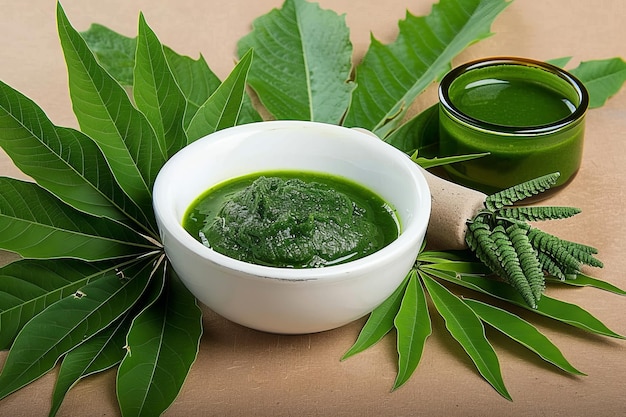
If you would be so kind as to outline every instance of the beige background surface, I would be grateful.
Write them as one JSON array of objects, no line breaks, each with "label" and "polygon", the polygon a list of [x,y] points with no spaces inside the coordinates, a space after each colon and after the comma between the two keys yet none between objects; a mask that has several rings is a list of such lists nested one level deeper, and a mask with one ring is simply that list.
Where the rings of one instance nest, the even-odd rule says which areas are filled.
[{"label": "beige background surface", "polygon": [[[332,331],[305,336],[285,336],[265,334],[237,326],[207,311],[204,319],[205,331],[199,356],[177,401],[167,412],[166,416],[203,416],[207,415],[320,416],[609,416],[626,415],[626,342],[598,337],[538,319],[537,324],[559,347],[570,361],[589,376],[572,377],[559,372],[508,340],[490,332],[501,361],[503,375],[514,402],[505,401],[480,377],[462,351],[446,333],[441,319],[435,317],[433,335],[428,341],[421,364],[411,380],[396,392],[390,393],[396,370],[395,345],[390,337],[368,351],[341,363],[339,359],[357,337],[363,320]],[[548,201],[552,204],[575,205],[584,211],[574,219],[546,224],[543,228],[565,238],[597,246],[606,267],[592,274],[626,289],[626,219],[625,196],[626,90],[621,92],[602,108],[589,111],[584,161],[578,176],[568,188]],[[572,66],[583,60],[626,56],[626,3],[622,0],[517,0],[495,21],[493,37],[474,45],[455,60],[455,64],[474,58],[493,55],[519,55],[542,60],[573,55]],[[187,0],[66,0],[62,3],[73,26],[85,31],[91,22],[98,22],[134,37],[140,9],[163,42],[181,53],[196,57],[202,52],[211,67],[223,78],[233,66],[236,41],[250,30],[252,19],[282,4],[280,0],[245,1]],[[46,0],[12,1],[0,0],[0,79],[34,99],[57,125],[76,126],[68,96],[65,68],[56,33],[54,1]],[[322,6],[345,14],[358,60],[369,45],[370,30],[382,42],[391,42],[397,34],[397,21],[403,18],[407,8],[416,15],[429,14],[430,0],[388,0],[382,1],[320,0]],[[71,391],[59,412],[60,416],[118,416],[114,388],[114,371],[84,380]],[[626,335],[626,298],[591,289],[551,291],[553,296],[582,305],[616,331]],[[0,402],[0,416],[46,416],[55,376],[54,372]],[[0,154],[0,175],[20,176],[5,156]],[[426,93],[415,109],[434,103],[433,91]],[[2,253],[3,263],[12,257]],[[7,353],[0,352],[1,364]]]}]

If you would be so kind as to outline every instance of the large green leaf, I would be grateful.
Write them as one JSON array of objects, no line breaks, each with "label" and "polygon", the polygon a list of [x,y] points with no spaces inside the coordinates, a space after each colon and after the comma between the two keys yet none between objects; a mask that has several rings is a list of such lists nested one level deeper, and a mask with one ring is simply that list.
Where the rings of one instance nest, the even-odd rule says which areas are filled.
[{"label": "large green leaf", "polygon": [[0,145],[20,170],[35,180],[42,186],[70,205],[82,211],[92,214],[126,222],[131,219],[141,227],[150,226],[149,231],[156,235],[156,224],[152,213],[144,213],[122,192],[114,178],[102,153],[96,144],[87,136],[77,130],[55,126],[35,103],[0,81]]},{"label": "large green leaf", "polygon": [[620,339],[625,339],[626,337],[611,330],[589,312],[579,306],[552,298],[544,294],[537,304],[537,308],[530,308],[515,289],[507,283],[481,277],[456,273],[452,271],[445,271],[425,266],[424,269],[434,276],[445,280],[495,297],[530,310],[539,314],[590,332]]},{"label": "large green leaf", "polygon": [[595,108],[603,106],[608,98],[618,92],[626,81],[626,62],[621,58],[617,57],[612,59],[596,60],[583,62],[576,68],[569,71],[583,82],[589,93],[589,108]]},{"label": "large green leaf", "polygon": [[466,304],[437,281],[425,274],[420,275],[437,310],[445,320],[446,327],[450,333],[461,345],[473,361],[481,375],[505,398],[511,400],[502,378],[499,362],[496,354],[486,337],[482,322]]},{"label": "large green leaf", "polygon": [[286,119],[307,120],[338,124],[341,120],[349,104],[353,84],[349,81],[352,64],[352,47],[344,16],[337,15],[334,11],[321,9],[318,4],[300,0],[286,0],[281,9],[275,9],[253,21],[253,31],[241,39],[238,44],[238,52],[241,57],[252,47],[255,52],[255,58],[250,73],[249,82],[263,104],[276,119]]},{"label": "large green leaf", "polygon": [[544,335],[540,332],[531,324],[519,317],[507,311],[480,301],[470,299],[466,299],[465,302],[481,319],[506,335],[534,352],[546,361],[551,363],[567,372],[577,375],[585,375],[572,366],[565,358],[559,349]]},{"label": "large green leaf", "polygon": [[126,347],[128,352],[119,367],[117,379],[117,395],[123,416],[153,416],[162,414],[171,404],[178,394],[196,357],[202,333],[202,321],[201,312],[194,298],[182,284],[172,269],[168,269],[168,285],[158,300],[143,311],[136,317],[128,334]]},{"label": "large green leaf", "polygon": [[[124,36],[100,24],[92,24],[87,31],[81,32],[82,35],[102,66],[119,82],[123,85],[133,87],[133,72],[135,64],[135,53],[137,39]],[[190,120],[198,109],[220,85],[221,81],[209,67],[202,55],[197,60],[177,53],[165,45],[164,50],[167,61],[179,87],[187,99],[184,126],[187,127]],[[262,121],[261,116],[254,108],[250,97],[246,94],[239,117],[238,124]]]},{"label": "large green leaf", "polygon": [[43,260],[21,259],[5,266],[0,269],[0,350],[9,348],[15,337],[24,325],[37,314],[52,304],[73,293],[79,288],[90,282],[99,278],[117,266],[109,262],[101,263],[89,263],[72,259],[52,260]]},{"label": "large green leaf", "polygon": [[220,86],[221,81],[210,68],[202,55],[196,60],[189,57],[178,54],[168,47],[164,47],[164,51],[170,68],[175,78],[178,85],[186,98],[186,103],[185,118],[182,125],[186,129],[189,125],[189,123],[198,110],[215,91]]},{"label": "large green leaf", "polygon": [[150,250],[158,249],[141,235],[123,225],[106,218],[93,217],[70,207],[36,184],[7,177],[0,177],[0,248],[14,252],[28,258],[72,258],[93,261],[138,255]]},{"label": "large green leaf", "polygon": [[441,0],[439,4],[434,5],[430,14],[425,17],[417,17],[407,12],[406,19],[399,22],[399,35],[393,43],[386,45],[372,37],[371,44],[363,60],[356,69],[356,87],[343,125],[369,129],[383,139],[401,122],[408,107],[425,88],[438,79],[449,69],[451,60],[469,45],[490,35],[490,27],[495,18],[511,3],[505,0]]},{"label": "large green leaf", "polygon": [[125,90],[101,67],[81,36],[70,24],[60,4],[57,4],[58,31],[68,70],[69,86],[73,109],[82,131],[91,137],[100,147],[118,183],[130,198],[146,213],[151,213],[152,209],[151,193],[153,183],[158,172],[165,161],[165,156],[159,148],[154,131],[143,114],[133,106]]},{"label": "large green leaf", "polygon": [[27,323],[17,337],[10,350],[0,376],[0,399],[40,377],[53,368],[60,357],[111,324],[132,307],[147,287],[155,267],[151,258],[136,263],[121,271],[123,278],[113,270],[105,276],[84,286],[71,295],[51,305]]},{"label": "large green leaf", "polygon": [[[190,121],[198,110],[209,98],[221,84],[220,79],[211,71],[203,56],[196,60],[177,54],[169,48],[165,47],[165,51],[168,62],[178,84],[185,95],[187,100],[187,107],[184,127],[188,127]],[[237,124],[243,124],[262,121],[262,118],[254,107],[249,95],[246,91],[237,120]]]},{"label": "large green leaf", "polygon": [[403,385],[411,376],[419,364],[423,351],[426,340],[430,335],[432,331],[431,323],[426,300],[426,295],[418,277],[417,271],[413,270],[399,309],[394,321],[394,325],[397,331],[397,349],[399,357],[398,364],[398,373],[392,389],[396,389]]},{"label": "large green leaf", "polygon": [[144,16],[140,14],[134,75],[133,95],[137,108],[142,111],[154,129],[162,153],[168,158],[186,145],[187,141],[183,126],[183,121],[185,117],[186,99],[179,87],[168,65],[163,46],[156,35],[146,22]]},{"label": "large green leaf", "polygon": [[127,313],[105,329],[67,353],[63,359],[54,389],[49,417],[55,416],[68,391],[84,377],[109,369],[120,363],[126,352],[123,347],[130,322]]},{"label": "large green leaf", "polygon": [[400,307],[405,290],[412,273],[409,273],[395,291],[381,304],[373,310],[352,347],[343,355],[342,360],[344,360],[371,347],[383,338],[387,333],[393,329],[395,316],[396,316]]},{"label": "large green leaf", "polygon": [[248,74],[252,61],[253,52],[250,49],[242,58],[227,78],[220,86],[198,110],[190,122],[186,132],[189,142],[192,142],[204,136],[222,129],[234,126],[237,121],[245,94],[246,82]]},{"label": "large green leaf", "polygon": [[129,86],[133,85],[133,77],[135,63],[136,39],[124,36],[113,31],[105,26],[94,22],[87,31],[81,32],[81,35],[87,43],[90,49],[94,54],[102,67],[103,67],[122,85]]}]

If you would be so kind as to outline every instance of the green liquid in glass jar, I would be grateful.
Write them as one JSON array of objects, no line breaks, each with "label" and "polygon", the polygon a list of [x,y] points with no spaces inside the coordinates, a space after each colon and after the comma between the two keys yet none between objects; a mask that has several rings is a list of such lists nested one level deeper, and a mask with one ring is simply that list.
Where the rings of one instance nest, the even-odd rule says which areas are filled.
[{"label": "green liquid in glass jar", "polygon": [[546,83],[541,82],[541,76],[533,77],[533,72],[523,71],[518,74],[514,72],[510,74],[484,74],[487,78],[468,83],[465,88],[455,91],[451,99],[453,104],[462,112],[474,118],[484,122],[506,126],[519,127],[529,127],[549,124],[564,119],[575,111],[576,107],[569,98]]}]

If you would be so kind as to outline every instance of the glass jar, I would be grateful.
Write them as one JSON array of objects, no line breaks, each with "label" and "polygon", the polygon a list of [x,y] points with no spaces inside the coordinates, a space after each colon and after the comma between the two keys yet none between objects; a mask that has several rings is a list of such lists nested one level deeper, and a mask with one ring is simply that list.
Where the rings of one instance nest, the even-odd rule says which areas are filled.
[{"label": "glass jar", "polygon": [[[572,180],[578,171],[582,158],[584,131],[584,119],[588,105],[588,94],[583,84],[568,72],[550,64],[523,58],[497,57],[470,62],[453,69],[442,79],[439,89],[439,117],[440,155],[445,156],[489,152],[488,156],[464,162],[448,165],[444,168],[453,181],[489,194],[546,174],[560,172],[560,178],[550,191],[554,192]],[[543,193],[542,198],[550,194]]]}]

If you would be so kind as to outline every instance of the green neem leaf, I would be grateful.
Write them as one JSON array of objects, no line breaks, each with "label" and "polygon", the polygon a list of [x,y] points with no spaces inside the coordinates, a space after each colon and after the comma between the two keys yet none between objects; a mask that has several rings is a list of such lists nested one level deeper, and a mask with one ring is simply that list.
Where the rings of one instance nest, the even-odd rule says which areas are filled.
[{"label": "green neem leaf", "polygon": [[425,265],[427,268],[464,274],[483,275],[491,275],[492,271],[486,266],[483,263],[474,261],[461,261],[463,260],[456,261],[440,260],[435,263],[431,264]]},{"label": "green neem leaf", "polygon": [[[185,117],[184,127],[187,128],[192,118],[198,110],[221,85],[221,81],[211,70],[202,55],[196,60],[189,57],[180,55],[176,53],[169,48],[165,47],[165,52],[170,68],[174,75],[179,86],[185,95],[187,100],[187,107]],[[242,124],[263,121],[257,110],[255,109],[249,96],[246,91],[237,120],[237,124]]]},{"label": "green neem leaf", "polygon": [[190,122],[186,132],[189,142],[192,142],[204,136],[224,128],[230,127],[236,124],[245,94],[246,83],[248,74],[252,61],[253,52],[250,50],[244,55],[228,77],[220,86],[198,110]]},{"label": "green neem leaf", "polygon": [[151,192],[154,180],[165,160],[165,156],[159,148],[154,131],[143,114],[134,108],[125,90],[101,67],[81,36],[69,23],[60,4],[57,4],[58,31],[68,70],[69,86],[74,111],[82,131],[91,137],[100,147],[119,185],[130,198],[146,213],[150,213],[152,209]]},{"label": "green neem leaf", "polygon": [[474,159],[482,157],[490,154],[488,153],[483,153],[463,155],[444,157],[438,157],[428,158],[418,157],[417,153],[410,158],[413,160],[424,169],[427,169],[440,166]]},{"label": "green neem leaf", "polygon": [[[137,39],[124,36],[102,25],[92,24],[89,29],[81,34],[100,63],[121,85],[132,87],[133,83],[133,72],[135,64],[135,53]],[[180,55],[167,46],[163,46],[166,59],[180,89],[187,99],[184,126],[187,127],[189,122],[198,109],[220,85],[221,81],[211,70],[202,56],[195,60],[187,56]],[[262,121],[261,115],[255,110],[247,93],[239,116],[238,124]]]},{"label": "green neem leaf", "polygon": [[49,416],[53,417],[57,412],[68,391],[84,377],[109,369],[120,363],[126,352],[124,348],[125,339],[130,323],[127,314],[94,336],[67,353],[62,361],[54,390]]},{"label": "green neem leaf", "polygon": [[407,12],[406,19],[399,22],[399,34],[397,39],[389,45],[384,45],[374,38],[362,62],[356,69],[356,87],[343,125],[368,129],[384,139],[402,120],[407,108],[424,89],[444,74],[450,67],[451,60],[469,45],[490,35],[490,27],[495,18],[511,3],[505,0],[442,0],[439,4],[434,5],[430,15],[423,17],[417,17]]},{"label": "green neem leaf", "polygon": [[70,207],[36,184],[0,176],[0,248],[17,253],[26,258],[73,258],[94,261],[139,255],[148,251],[158,249],[141,235],[129,228],[106,218],[93,217]]},{"label": "green neem leaf", "polygon": [[[165,46],[164,51],[170,68],[180,89],[186,97],[186,103],[185,118],[182,125],[185,130],[188,127],[191,120],[198,110],[221,84],[221,81],[210,68],[202,55],[196,60],[189,57],[178,54],[171,49]],[[254,121],[260,121],[260,117],[257,112],[258,119]],[[248,102],[250,98],[246,96]]]},{"label": "green neem leaf", "polygon": [[35,103],[0,81],[0,145],[11,158],[19,169],[68,204],[82,211],[98,216],[103,216],[126,223],[132,218],[135,224],[143,228],[149,225],[152,233],[156,233],[156,225],[152,212],[144,213],[122,191],[117,184],[100,149],[89,137],[76,130],[55,126]]},{"label": "green neem leaf", "polygon": [[436,308],[443,318],[450,333],[461,345],[471,358],[480,373],[505,399],[512,400],[503,382],[497,356],[491,345],[485,336],[485,332],[482,322],[466,304],[437,281],[425,274],[420,274]]},{"label": "green neem leaf", "polygon": [[419,253],[417,257],[417,262],[433,263],[448,262],[452,261],[457,262],[472,262],[477,265],[481,265],[474,254],[470,250],[467,249],[463,250],[452,250],[442,251],[426,250]]},{"label": "green neem leaf", "polygon": [[536,308],[530,308],[515,289],[506,283],[485,278],[434,269],[424,266],[428,273],[445,280],[495,297],[527,309],[534,312],[592,333],[620,339],[626,339],[626,337],[612,331],[590,313],[579,306],[552,298],[544,294],[539,301]]},{"label": "green neem leaf", "polygon": [[394,326],[394,319],[398,312],[407,283],[414,272],[410,272],[394,292],[380,305],[371,312],[355,343],[343,356],[340,360],[344,360],[371,347],[383,338]]},{"label": "green neem leaf", "polygon": [[558,67],[563,68],[571,61],[572,57],[568,56],[569,57],[562,57],[549,60],[547,62]]},{"label": "green neem leaf", "polygon": [[80,33],[87,43],[90,49],[95,55],[102,66],[119,82],[123,85],[129,86],[133,86],[133,75],[135,63],[136,39],[123,36],[100,24],[94,23],[85,31]]},{"label": "green neem leaf", "polygon": [[426,340],[432,332],[431,323],[424,290],[420,282],[417,272],[413,270],[399,309],[394,321],[394,325],[397,331],[397,348],[399,357],[398,364],[398,373],[393,388],[395,390],[404,384],[411,376],[419,364],[423,351]]},{"label": "green neem leaf", "polygon": [[464,299],[465,303],[483,320],[506,335],[534,352],[546,361],[551,363],[567,372],[577,375],[585,375],[572,366],[565,358],[560,351],[551,341],[528,322],[513,314],[501,309],[482,302],[470,299]]},{"label": "green neem leaf", "polygon": [[167,287],[158,300],[143,311],[135,318],[127,338],[128,353],[120,365],[117,378],[117,393],[122,415],[145,416],[160,415],[169,407],[178,394],[197,355],[202,331],[202,322],[201,311],[198,307],[195,299],[182,284],[172,269],[167,269],[168,273]]},{"label": "green neem leaf", "polygon": [[158,38],[145,21],[144,14],[140,14],[134,75],[133,95],[137,108],[143,112],[155,131],[157,140],[163,154],[168,158],[181,149],[188,143],[183,127],[183,121],[185,117],[186,99],[176,82],[167,62],[163,47]]},{"label": "green neem leaf", "polygon": [[113,270],[118,266],[109,262],[101,263],[89,263],[72,259],[52,260],[43,260],[21,259],[0,268],[0,349],[8,349],[18,333],[25,324],[36,315],[52,304],[73,293],[79,288]]},{"label": "green neem leaf", "polygon": [[438,155],[438,140],[439,134],[438,130],[439,110],[439,105],[435,104],[410,119],[384,138],[385,142],[408,154],[413,154],[416,150],[421,155],[432,157]]},{"label": "green neem leaf", "polygon": [[619,295],[626,295],[626,291],[612,284],[602,280],[580,273],[578,273],[574,279],[565,279],[567,280],[553,279],[549,282],[557,282],[561,284],[569,285],[579,287],[591,287],[599,289],[613,293]]},{"label": "green neem leaf", "polygon": [[281,9],[275,9],[253,22],[253,31],[238,42],[239,56],[243,56],[251,47],[255,52],[255,59],[250,74],[249,83],[256,92],[264,105],[275,118],[306,120],[338,124],[343,116],[349,104],[353,84],[348,82],[352,65],[352,47],[344,16],[337,15],[334,11],[321,9],[318,4],[300,0],[286,0]]},{"label": "green neem leaf", "polygon": [[40,377],[53,368],[60,357],[111,324],[132,307],[147,287],[155,267],[151,258],[136,263],[123,270],[123,278],[113,270],[105,276],[84,286],[71,295],[51,305],[27,323],[17,337],[8,355],[0,377],[0,399]]},{"label": "green neem leaf", "polygon": [[577,68],[570,70],[573,75],[580,79],[588,90],[590,99],[589,108],[595,108],[603,106],[608,98],[618,92],[626,81],[626,62],[621,58],[617,57],[615,58],[582,62]]}]

